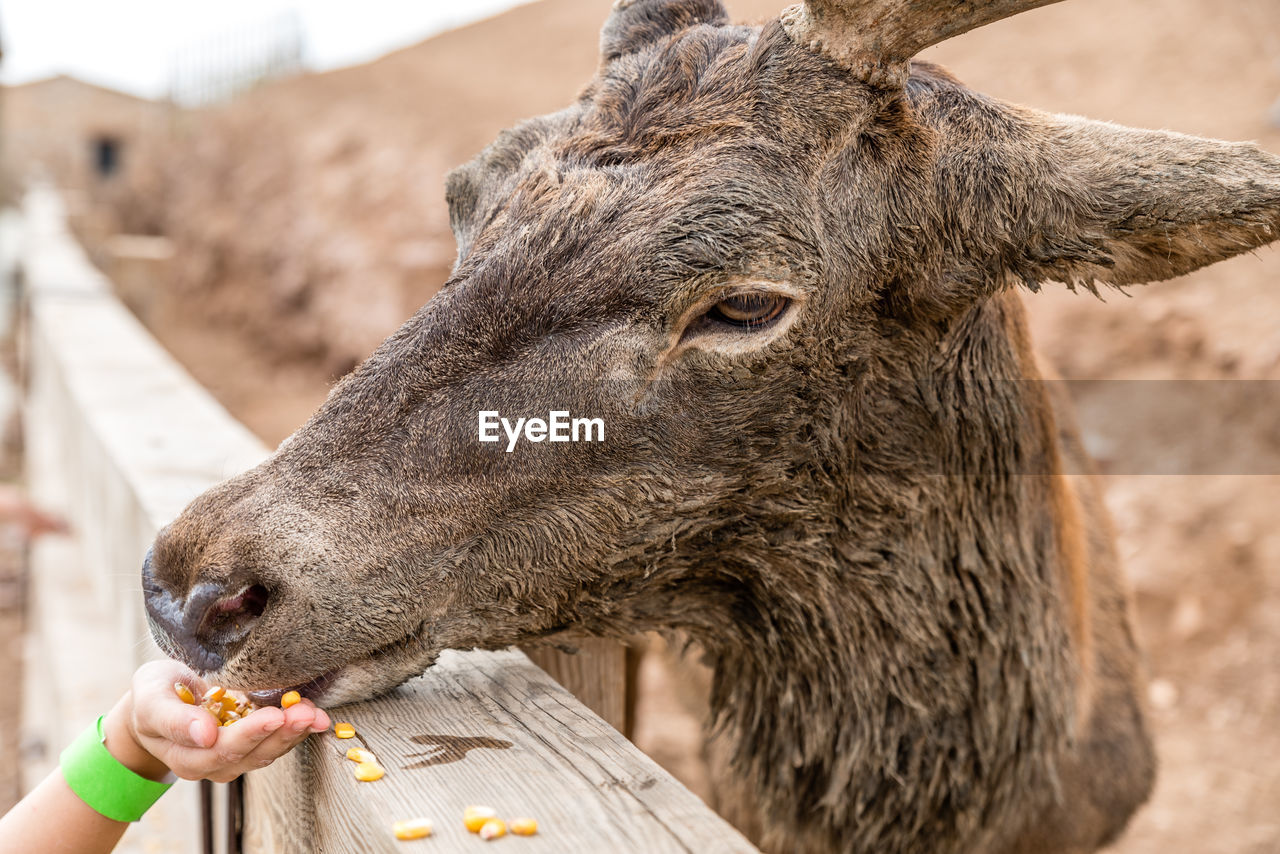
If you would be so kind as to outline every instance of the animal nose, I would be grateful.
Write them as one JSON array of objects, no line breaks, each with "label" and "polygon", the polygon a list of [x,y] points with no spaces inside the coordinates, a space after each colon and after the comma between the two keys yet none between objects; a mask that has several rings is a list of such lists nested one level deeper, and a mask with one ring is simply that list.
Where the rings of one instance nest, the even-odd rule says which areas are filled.
[{"label": "animal nose", "polygon": [[152,554],[150,550],[143,561],[142,576],[145,606],[162,647],[174,649],[194,669],[213,672],[223,666],[232,648],[249,634],[266,609],[271,595],[262,584],[241,582],[236,584],[204,582],[193,585],[185,597],[177,596],[155,577]]}]

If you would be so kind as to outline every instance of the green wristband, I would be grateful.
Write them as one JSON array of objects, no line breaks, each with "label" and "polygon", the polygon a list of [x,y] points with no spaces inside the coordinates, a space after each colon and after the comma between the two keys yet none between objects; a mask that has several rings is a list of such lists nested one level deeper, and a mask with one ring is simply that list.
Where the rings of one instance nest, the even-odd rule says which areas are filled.
[{"label": "green wristband", "polygon": [[90,807],[107,818],[122,822],[137,822],[145,813],[170,787],[173,783],[161,783],[142,777],[120,763],[106,748],[103,727],[104,716],[100,716],[94,725],[90,726],[63,751],[60,758],[63,777],[73,792]]}]

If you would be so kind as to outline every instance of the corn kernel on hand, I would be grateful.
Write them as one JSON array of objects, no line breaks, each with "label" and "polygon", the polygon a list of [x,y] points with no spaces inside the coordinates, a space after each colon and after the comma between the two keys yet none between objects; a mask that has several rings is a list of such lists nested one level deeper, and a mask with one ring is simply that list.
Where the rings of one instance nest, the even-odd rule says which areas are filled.
[{"label": "corn kernel on hand", "polygon": [[[250,710],[242,705],[242,698],[209,684],[177,661],[149,662],[135,673],[132,688],[105,720],[108,749],[129,767],[134,767],[116,752],[117,748],[142,768],[138,773],[158,779],[171,771],[183,779],[208,779],[223,783],[251,770],[267,766],[311,734],[328,729],[328,715],[303,698],[287,709],[268,707]],[[187,702],[187,691],[196,703]]]}]

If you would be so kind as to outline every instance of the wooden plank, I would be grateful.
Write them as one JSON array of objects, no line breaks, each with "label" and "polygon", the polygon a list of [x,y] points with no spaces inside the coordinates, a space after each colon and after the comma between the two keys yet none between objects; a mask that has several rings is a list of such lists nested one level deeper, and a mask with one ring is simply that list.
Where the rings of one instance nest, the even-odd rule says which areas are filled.
[{"label": "wooden plank", "polygon": [[284,852],[300,854],[316,850],[316,802],[311,796],[316,740],[314,735],[305,743],[266,768],[249,773],[243,778],[245,786],[244,823],[241,843],[244,854],[273,854]]},{"label": "wooden plank", "polygon": [[[247,776],[245,852],[404,852],[404,846],[390,835],[393,821],[425,816],[435,822],[433,850],[452,851],[477,842],[461,825],[462,811],[469,804],[488,804],[508,819],[527,814],[539,820],[539,835],[519,842],[521,852],[752,852],[749,842],[605,722],[594,715],[519,652],[446,652],[427,673],[379,699],[330,710],[335,719],[354,723],[358,738],[343,741],[329,734],[311,738],[285,762]],[[374,783],[356,782],[344,751],[354,745],[374,751],[386,769],[386,777]]]},{"label": "wooden plank", "polygon": [[[23,355],[29,379],[24,401],[26,474],[30,490],[42,505],[58,511],[72,522],[73,537],[44,539],[32,549],[27,654],[24,683],[22,786],[30,789],[56,765],[60,748],[127,690],[134,667],[161,654],[151,641],[142,610],[140,563],[157,530],[198,493],[263,458],[268,451],[212,399],[115,299],[105,278],[91,266],[64,225],[60,202],[52,190],[36,189],[24,201],[28,226],[23,252],[26,320]],[[125,834],[119,852],[198,852],[197,785],[183,781]]]},{"label": "wooden plank", "polygon": [[546,672],[598,716],[625,735],[630,735],[627,716],[628,704],[628,685],[626,675],[626,647],[618,642],[597,638],[585,638],[572,640],[572,646],[578,650],[572,653],[548,646],[536,647],[523,650],[530,660]]}]

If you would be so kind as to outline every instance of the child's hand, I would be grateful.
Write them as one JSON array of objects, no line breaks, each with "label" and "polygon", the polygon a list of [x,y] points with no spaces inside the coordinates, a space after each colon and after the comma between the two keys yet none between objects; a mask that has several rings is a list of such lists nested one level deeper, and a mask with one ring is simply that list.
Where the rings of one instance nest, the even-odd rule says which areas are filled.
[{"label": "child's hand", "polygon": [[312,732],[321,732],[329,728],[329,716],[306,699],[286,710],[275,707],[260,708],[230,726],[219,727],[211,714],[202,708],[184,703],[174,692],[174,682],[184,682],[198,699],[209,686],[190,670],[173,660],[144,664],[134,675],[132,688],[111,711],[104,722],[106,746],[117,759],[140,775],[159,780],[170,771],[184,779],[208,779],[218,782],[229,782],[247,771],[264,767],[296,746]]}]

